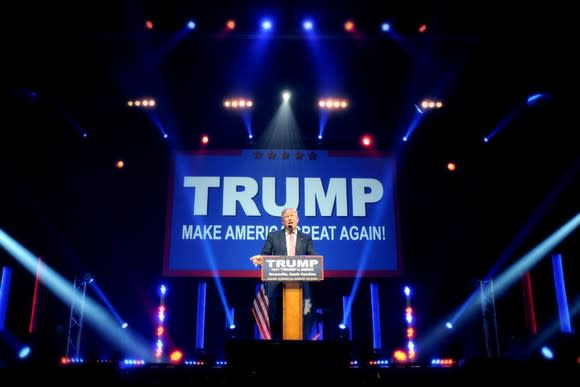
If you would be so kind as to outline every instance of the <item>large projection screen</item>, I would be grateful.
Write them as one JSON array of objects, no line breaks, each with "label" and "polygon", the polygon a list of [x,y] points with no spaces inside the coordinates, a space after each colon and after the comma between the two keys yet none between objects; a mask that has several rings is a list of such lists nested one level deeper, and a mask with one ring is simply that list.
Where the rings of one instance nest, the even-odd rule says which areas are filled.
[{"label": "large projection screen", "polygon": [[259,253],[268,232],[281,227],[281,211],[286,207],[298,208],[300,230],[312,235],[317,253],[325,258],[325,278],[340,277],[382,277],[401,275],[401,256],[395,183],[396,179],[394,158],[388,155],[373,153],[314,150],[247,150],[176,152],[169,185],[166,233],[164,251],[164,276],[215,277],[259,277],[259,271],[251,264],[249,257]]}]

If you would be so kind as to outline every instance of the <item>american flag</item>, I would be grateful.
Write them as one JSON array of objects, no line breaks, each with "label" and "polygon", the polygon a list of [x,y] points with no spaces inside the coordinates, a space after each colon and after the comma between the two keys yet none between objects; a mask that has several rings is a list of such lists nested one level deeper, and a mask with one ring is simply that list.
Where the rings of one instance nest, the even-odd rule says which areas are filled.
[{"label": "american flag", "polygon": [[252,307],[252,312],[256,321],[256,324],[260,332],[262,339],[269,340],[271,339],[271,331],[269,322],[268,311],[268,297],[267,297],[264,284],[262,283],[257,291]]}]

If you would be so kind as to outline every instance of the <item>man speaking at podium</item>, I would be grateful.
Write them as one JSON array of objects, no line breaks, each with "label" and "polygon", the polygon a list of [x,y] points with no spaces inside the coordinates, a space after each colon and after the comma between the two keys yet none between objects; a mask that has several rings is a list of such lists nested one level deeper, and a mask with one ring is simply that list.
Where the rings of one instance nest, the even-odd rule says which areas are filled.
[{"label": "man speaking at podium", "polygon": [[[316,255],[312,239],[310,235],[300,232],[297,228],[299,220],[297,209],[293,208],[285,208],[281,214],[281,220],[284,227],[283,229],[271,232],[268,234],[260,254],[250,258],[256,267],[262,265],[264,255],[285,255],[289,256]],[[283,321],[282,310],[282,283],[278,281],[265,281],[264,285],[268,299],[270,328],[272,333],[272,339],[282,339],[282,325]],[[302,288],[303,300],[303,337],[305,340],[309,339],[312,320],[312,297],[310,283],[305,281]]]}]

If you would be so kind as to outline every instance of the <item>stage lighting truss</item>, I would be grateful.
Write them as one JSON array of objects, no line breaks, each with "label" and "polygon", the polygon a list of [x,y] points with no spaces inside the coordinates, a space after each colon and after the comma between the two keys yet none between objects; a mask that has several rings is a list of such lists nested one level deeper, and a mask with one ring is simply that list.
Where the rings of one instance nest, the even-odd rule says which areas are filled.
[{"label": "stage lighting truss", "polygon": [[224,108],[228,110],[249,110],[253,108],[254,104],[253,100],[248,98],[242,97],[237,97],[233,98],[228,98],[224,99],[223,104]]},{"label": "stage lighting truss", "polygon": [[318,106],[320,110],[331,111],[342,111],[348,109],[349,105],[349,101],[344,98],[340,98],[328,97],[319,99]]},{"label": "stage lighting truss", "polygon": [[131,108],[133,108],[152,109],[156,107],[156,100],[152,98],[139,98],[141,99],[136,99],[127,101],[127,106]]}]

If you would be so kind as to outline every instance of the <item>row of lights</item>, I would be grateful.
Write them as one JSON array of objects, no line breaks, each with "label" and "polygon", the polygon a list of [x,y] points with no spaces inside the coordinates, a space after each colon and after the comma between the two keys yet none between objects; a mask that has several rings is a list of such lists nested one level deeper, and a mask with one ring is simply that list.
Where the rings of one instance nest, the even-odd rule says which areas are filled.
[{"label": "row of lights", "polygon": [[253,106],[253,102],[251,99],[241,98],[229,98],[224,100],[223,104],[226,109],[238,110],[242,110],[251,109]]},{"label": "row of lights", "polygon": [[157,309],[157,320],[158,322],[155,333],[156,338],[155,342],[155,346],[154,357],[158,362],[162,362],[165,349],[165,341],[164,339],[166,335],[165,319],[166,315],[165,297],[167,289],[166,289],[165,285],[161,285],[159,290],[160,294],[160,300],[159,305]]},{"label": "row of lights", "polygon": [[439,100],[431,99],[424,99],[417,105],[415,105],[415,107],[420,114],[422,114],[429,110],[441,109],[443,106],[443,101]]},{"label": "row of lights", "polygon": [[349,104],[348,100],[339,98],[327,98],[323,99],[320,99],[318,103],[319,108],[322,110],[343,110],[348,108]]},{"label": "row of lights", "polygon": [[[330,97],[325,97],[319,99],[317,104],[320,110],[330,111],[345,110],[349,108],[350,104],[349,100],[344,98]],[[223,107],[229,110],[248,110],[254,108],[254,102],[251,98],[241,97],[229,97],[223,100]],[[441,109],[444,103],[440,100],[425,99],[415,106],[415,107],[421,114],[428,110]],[[152,98],[141,98],[127,101],[127,107],[144,108],[155,108],[157,104],[156,100]],[[290,92],[284,91],[282,95],[283,100],[288,101],[291,96]]]},{"label": "row of lights", "polygon": [[[349,100],[342,98],[321,98],[318,103],[318,107],[322,110],[327,110],[331,111],[336,110],[346,110],[349,106]],[[237,97],[235,98],[228,98],[223,101],[223,105],[226,109],[230,110],[247,110],[253,108],[254,106],[253,100],[241,97]],[[286,101],[290,100],[291,95],[289,92],[285,92],[281,97]]]},{"label": "row of lights", "polygon": [[[263,32],[270,32],[276,27],[273,19],[265,18],[260,20],[259,27]],[[343,22],[342,27],[345,32],[350,33],[356,33],[358,30],[356,22],[352,19],[348,19]],[[311,32],[315,30],[316,22],[312,19],[308,18],[301,21],[301,28],[306,32]],[[239,26],[235,19],[227,19],[222,27],[225,32],[232,32]],[[392,24],[388,21],[379,22],[378,29],[384,33],[388,33],[392,31]],[[185,28],[189,30],[195,30],[198,26],[196,22],[190,19],[185,22]],[[145,28],[152,31],[155,27],[154,21],[150,19],[145,21]],[[427,31],[427,24],[422,23],[417,26],[417,32],[424,33]]]},{"label": "row of lights", "polygon": [[143,99],[139,99],[131,100],[127,101],[127,106],[129,107],[144,108],[153,108],[157,105],[155,99],[151,98],[141,98]]},{"label": "row of lights", "polygon": [[409,286],[405,286],[403,291],[405,296],[406,301],[405,314],[405,319],[407,327],[406,330],[407,346],[406,350],[400,349],[395,350],[393,354],[393,358],[395,362],[400,363],[407,363],[416,361],[416,351],[414,342],[416,337],[414,312],[411,303],[411,290]]},{"label": "row of lights", "polygon": [[[370,149],[374,148],[375,144],[375,140],[374,137],[368,134],[364,134],[360,137],[359,142],[363,148]],[[202,134],[200,138],[200,142],[201,146],[205,147],[209,145],[210,141],[210,136],[207,134]],[[117,161],[117,169],[121,169],[123,161]],[[250,134],[249,138],[250,140],[254,137]],[[319,135],[318,139],[319,141],[323,139]],[[118,164],[122,164],[120,167]]]}]

